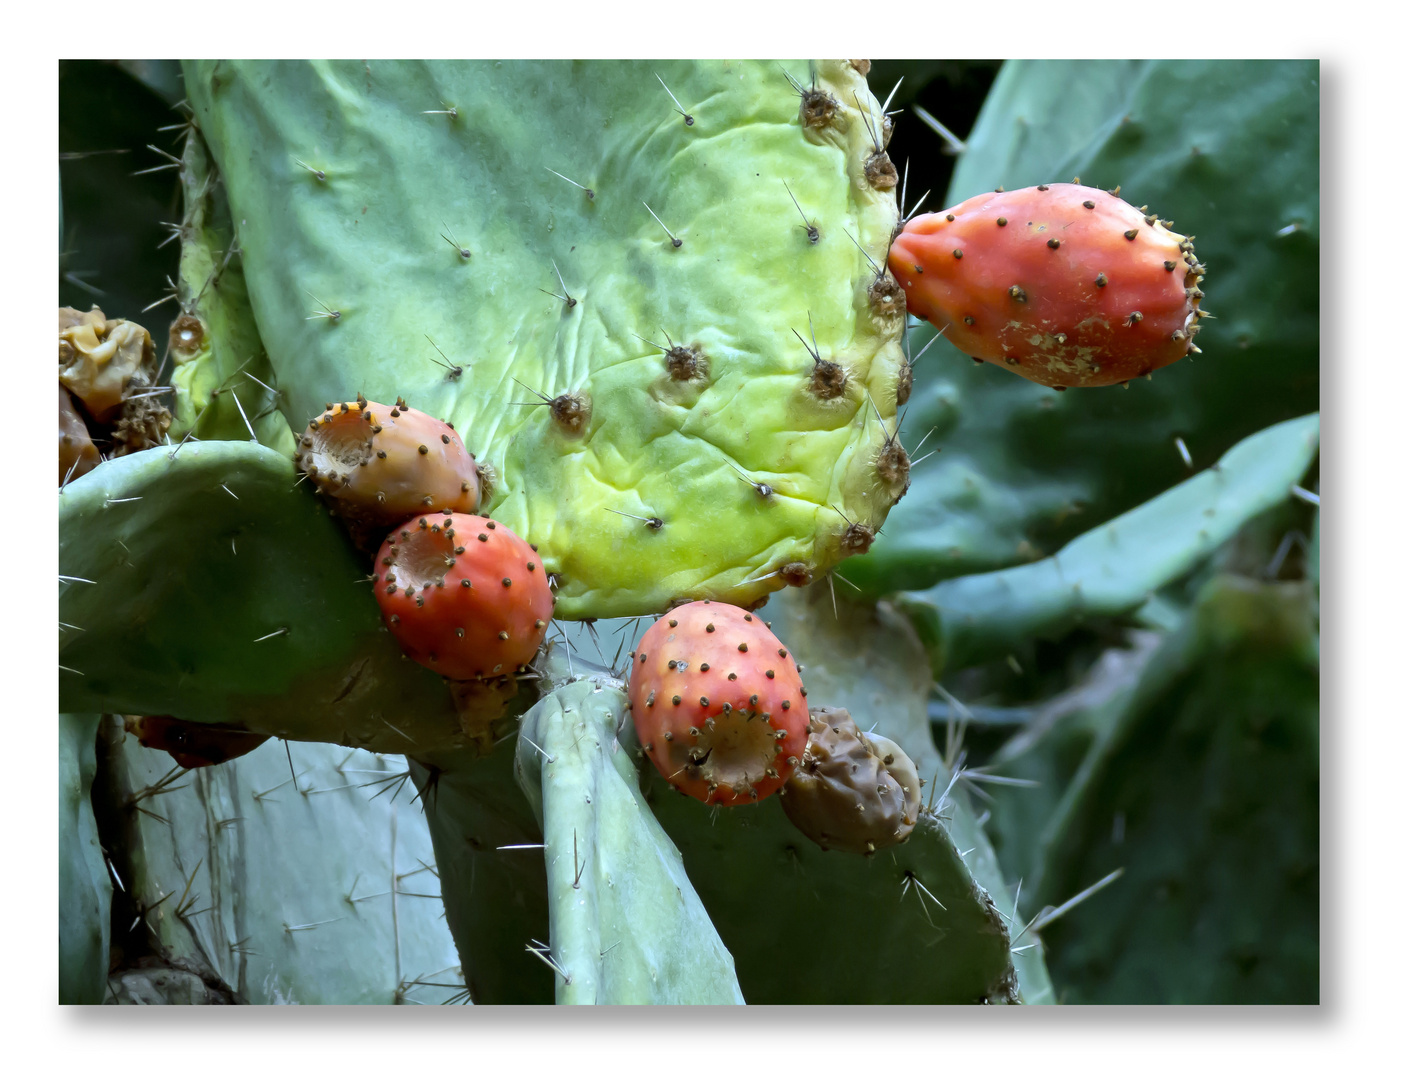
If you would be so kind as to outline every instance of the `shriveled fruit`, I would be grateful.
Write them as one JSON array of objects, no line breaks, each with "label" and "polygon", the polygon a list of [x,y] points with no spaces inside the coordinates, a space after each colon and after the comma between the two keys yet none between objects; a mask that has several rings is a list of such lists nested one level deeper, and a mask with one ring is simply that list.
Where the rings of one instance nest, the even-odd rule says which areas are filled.
[{"label": "shriveled fruit", "polygon": [[664,778],[680,791],[704,802],[730,805],[756,801],[778,790],[798,763],[807,739],[808,707],[797,664],[775,635],[755,616],[739,607],[703,600],[676,607],[646,631],[635,650],[629,683],[629,700],[635,729],[644,749]]},{"label": "shriveled fruit", "polygon": [[455,430],[444,422],[406,405],[401,398],[395,405],[385,405],[359,397],[353,402],[331,403],[313,420],[300,438],[297,463],[346,522],[353,536],[363,545],[367,537],[376,537],[415,514],[477,510],[480,497],[480,482],[475,462]]},{"label": "shriveled fruit", "polygon": [[142,326],[124,319],[109,319],[96,306],[86,313],[69,308],[59,308],[59,380],[83,405],[94,420],[105,423],[115,421],[129,386],[144,371],[155,371],[156,351],[150,335]]},{"label": "shriveled fruit", "polygon": [[409,658],[452,679],[484,678],[514,672],[532,658],[544,639],[554,602],[542,561],[531,546],[500,523],[477,515],[444,513],[421,516],[403,524],[384,541],[375,558],[374,589],[385,622]]},{"label": "shriveled fruit", "polygon": [[978,360],[995,363],[1030,380],[1059,389],[1111,385],[1146,375],[1195,351],[1204,266],[1195,257],[1192,238],[1171,231],[1171,225],[1104,190],[1061,183],[978,195],[950,209],[913,218],[890,246],[890,268],[906,293],[908,310],[937,326],[954,346]]},{"label": "shriveled fruit", "polygon": [[171,716],[145,716],[129,715],[123,717],[123,725],[126,731],[136,737],[143,747],[167,751],[181,767],[191,769],[216,765],[251,752],[267,740],[269,736],[223,725],[187,722]]},{"label": "shriveled fruit", "polygon": [[913,763],[898,745],[882,736],[861,732],[845,709],[825,708],[813,710],[810,720],[811,732],[801,762],[780,793],[785,814],[804,834],[825,849],[867,854],[907,840],[916,823],[920,805],[919,780]]},{"label": "shriveled fruit", "polygon": [[67,389],[60,384],[59,417],[59,484],[85,474],[101,462],[101,456],[93,442],[86,423],[76,409]]}]

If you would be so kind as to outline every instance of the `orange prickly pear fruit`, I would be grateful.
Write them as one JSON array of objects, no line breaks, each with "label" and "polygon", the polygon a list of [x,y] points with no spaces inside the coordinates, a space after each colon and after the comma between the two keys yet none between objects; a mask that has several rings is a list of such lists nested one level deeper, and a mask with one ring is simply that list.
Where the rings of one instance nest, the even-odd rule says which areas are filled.
[{"label": "orange prickly pear fruit", "polygon": [[1073,182],[977,195],[949,209],[912,218],[892,243],[888,265],[906,294],[908,311],[934,324],[954,346],[978,360],[994,363],[1036,382],[1059,389],[1125,384],[1199,350],[1193,340],[1199,328],[1202,266],[1196,257],[1191,237],[1170,231],[1172,225],[1108,192]]},{"label": "orange prickly pear fruit", "polygon": [[512,673],[530,661],[543,642],[554,604],[547,574],[535,549],[499,522],[475,515],[445,513],[421,516],[393,531],[378,550],[372,580],[383,619],[409,658],[451,679],[487,678]]},{"label": "orange prickly pear fruit", "polygon": [[767,626],[743,608],[704,600],[676,607],[647,630],[634,653],[629,685],[630,708],[639,741],[663,777],[678,790],[704,802],[731,805],[757,801],[780,789],[800,760],[807,742],[808,706],[797,663]]}]

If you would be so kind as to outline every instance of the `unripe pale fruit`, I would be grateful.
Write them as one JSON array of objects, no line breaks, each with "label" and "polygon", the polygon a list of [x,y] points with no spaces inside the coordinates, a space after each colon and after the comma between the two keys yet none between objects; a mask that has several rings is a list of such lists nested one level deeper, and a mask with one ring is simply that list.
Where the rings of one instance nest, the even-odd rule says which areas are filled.
[{"label": "unripe pale fruit", "polygon": [[414,515],[477,510],[481,487],[473,456],[467,452],[458,434],[448,424],[399,401],[393,407],[359,398],[353,402],[331,403],[309,425],[300,439],[296,463],[346,522],[357,541],[363,544],[367,536],[377,537]]},{"label": "unripe pale fruit", "polygon": [[513,672],[530,661],[544,640],[554,603],[542,561],[531,546],[500,523],[475,515],[433,514],[407,521],[384,541],[375,559],[374,590],[385,622],[409,658],[451,679],[485,678]]},{"label": "unripe pale fruit", "polygon": [[947,210],[912,218],[892,244],[888,264],[906,293],[908,311],[934,324],[954,346],[978,360],[994,363],[1036,382],[1059,389],[1119,384],[1141,377],[1194,352],[1204,266],[1196,260],[1191,238],[1171,231],[1166,223],[1108,192],[1071,183],[981,194]]},{"label": "unripe pale fruit", "polygon": [[678,790],[704,802],[730,805],[754,802],[780,789],[800,759],[807,740],[808,707],[798,668],[789,652],[763,622],[742,608],[706,600],[682,605],[661,618],[643,635],[634,653],[629,683],[630,708],[639,741],[663,777]]}]

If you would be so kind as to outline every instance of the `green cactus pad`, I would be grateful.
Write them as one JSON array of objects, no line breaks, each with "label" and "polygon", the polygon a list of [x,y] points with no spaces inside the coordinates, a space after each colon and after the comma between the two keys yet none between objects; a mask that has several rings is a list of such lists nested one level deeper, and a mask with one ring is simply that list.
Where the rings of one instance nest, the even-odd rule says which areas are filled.
[{"label": "green cactus pad", "polygon": [[1292,488],[1317,454],[1319,417],[1315,414],[1278,424],[1243,441],[1215,465],[1136,509],[1078,537],[1055,556],[1025,566],[954,579],[920,592],[899,594],[898,604],[914,621],[939,670],[950,670],[1004,654],[1028,636],[1057,637],[1089,617],[1126,615],[1143,605],[1154,591],[1174,581],[1233,535],[1247,520],[1288,498]]},{"label": "green cactus pad", "polygon": [[188,435],[200,439],[256,440],[291,457],[295,438],[279,409],[274,376],[254,321],[223,185],[197,129],[189,129],[179,171],[184,197],[178,294],[180,314],[171,326],[169,352],[174,364],[171,384],[176,388],[174,420],[168,434],[176,443]]},{"label": "green cactus pad", "polygon": [[[1048,1001],[1053,997],[1038,948],[1009,955],[1010,934],[998,911],[1012,912],[1012,894],[1003,884],[991,849],[972,815],[953,797],[940,804],[938,816],[922,814],[911,840],[868,857],[821,849],[789,822],[775,796],[749,807],[714,808],[675,794],[647,763],[641,764],[641,788],[657,818],[682,854],[688,875],[734,961],[746,1002],[753,1003]],[[886,604],[875,609],[841,600],[841,621],[834,620],[826,585],[807,590],[784,590],[762,611],[801,664],[811,703],[844,706],[862,727],[893,739],[936,784],[939,763],[924,718],[930,678],[927,658],[906,619]],[[635,623],[599,623],[596,636],[574,633],[572,662],[610,664]],[[859,933],[831,926],[828,912],[864,912]],[[795,954],[785,944],[797,939],[810,947]],[[941,911],[925,888],[948,907]]]},{"label": "green cactus pad", "polygon": [[433,754],[409,763],[427,817],[438,864],[447,921],[458,948],[465,983],[477,1004],[554,1004],[556,983],[550,969],[524,951],[532,941],[549,941],[550,919],[542,836],[536,813],[517,781],[511,743],[507,742],[484,755],[469,751]]},{"label": "green cactus pad", "polygon": [[1316,1003],[1319,999],[1319,680],[1316,596],[1309,581],[1268,583],[1222,574],[1204,586],[1182,625],[1117,681],[1109,700],[1041,723],[998,753],[993,768],[1000,773],[1045,780],[1041,789],[1011,789],[991,807],[994,834],[1015,841],[1027,874],[1025,900],[1037,905],[1058,903],[1121,867],[1124,873],[1110,888],[1044,931],[1058,985],[1076,1003]]},{"label": "green cactus pad", "polygon": [[[850,62],[240,63],[187,63],[188,95],[228,190],[253,309],[294,429],[330,400],[407,398],[410,405],[452,421],[491,478],[490,513],[536,545],[558,582],[560,618],[654,613],[676,598],[714,598],[747,605],[785,584],[780,569],[797,563],[817,572],[866,545],[862,525],[877,529],[904,486],[876,473],[902,362],[903,298],[871,290],[896,218],[879,106]],[[836,112],[805,128],[800,97],[787,75],[836,99]],[[668,361],[668,334],[678,347],[699,346],[703,362]]]},{"label": "green cactus pad", "polygon": [[64,630],[60,646],[60,698],[63,709],[175,716],[188,721],[232,724],[279,737],[354,745],[386,753],[423,752],[469,744],[444,680],[407,660],[382,624],[364,571],[334,520],[297,479],[291,460],[271,449],[247,441],[190,443],[177,450],[155,449],[117,458],[65,486],[60,500],[60,619],[82,630]]},{"label": "green cactus pad", "polygon": [[[549,955],[560,971],[555,975],[556,999],[560,1004],[743,1004],[733,962],[685,873],[680,853],[653,816],[638,788],[638,767],[618,735],[628,702],[621,682],[601,673],[567,683],[541,700],[522,720],[515,753],[520,782],[540,809],[550,896]],[[547,662],[555,677],[568,674],[562,649],[554,645]]]},{"label": "green cactus pad", "polygon": [[114,720],[104,730],[109,789],[114,805],[107,811],[122,832],[125,886],[163,954],[251,1004],[436,1004],[466,998],[454,944],[446,926],[429,830],[412,791],[405,759],[321,744],[287,745],[272,739],[245,756],[217,765],[182,771],[165,751],[144,748]]},{"label": "green cactus pad", "polygon": [[937,808],[938,817],[979,889],[984,891],[1009,931],[1017,997],[1025,1004],[1051,1004],[1056,999],[1036,936],[1022,933],[1026,925],[1016,906],[1017,894],[1007,885],[996,851],[968,802],[966,790],[955,783],[950,789],[951,771],[932,741],[926,717],[932,686],[928,659],[909,620],[888,602],[873,605],[834,595],[822,586],[783,593],[763,611],[781,638],[803,662],[803,678],[812,702],[844,706],[862,729],[891,738],[913,759],[923,782],[924,805]]},{"label": "green cactus pad", "polygon": [[[981,365],[938,340],[914,366],[915,385],[901,433],[910,445],[932,433],[915,459],[937,448],[938,453],[913,468],[911,494],[893,510],[872,550],[841,568],[866,593],[925,588],[943,579],[1030,562],[1164,490],[1254,431],[1319,408],[1319,97],[1317,61],[1114,61],[1010,61],[1004,64],[957,166],[945,206],[983,191],[1073,180],[1109,189],[1122,184],[1122,197],[1174,221],[1174,231],[1190,234],[1207,269],[1202,305],[1211,312],[1195,342],[1204,353],[1121,389],[1054,391]],[[934,332],[924,323],[910,333],[910,355],[921,352]],[[1175,442],[1179,437],[1193,462],[1189,468]]]},{"label": "green cactus pad", "polygon": [[59,1004],[99,1004],[105,996],[109,958],[111,885],[100,844],[90,794],[96,767],[96,738],[100,715],[60,715],[59,720]]}]

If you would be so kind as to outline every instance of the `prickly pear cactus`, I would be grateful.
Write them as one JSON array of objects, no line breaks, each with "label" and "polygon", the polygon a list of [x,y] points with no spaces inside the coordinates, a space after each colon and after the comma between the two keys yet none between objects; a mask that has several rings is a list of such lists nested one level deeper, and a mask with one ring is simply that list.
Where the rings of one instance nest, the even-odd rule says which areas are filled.
[{"label": "prickly pear cactus", "polygon": [[[888,118],[865,86],[866,63],[187,63],[192,118],[179,171],[184,191],[171,443],[74,471],[60,492],[60,690],[63,721],[63,993],[66,1001],[451,1000],[522,1002],[1020,1002],[1306,998],[1316,856],[1316,634],[1317,530],[1294,524],[1302,582],[1263,588],[1228,579],[1233,551],[1307,481],[1317,445],[1316,65],[1133,62],[1006,65],[943,206],[994,188],[1084,180],[1173,218],[1211,265],[1213,291],[1197,357],[1123,390],[1040,387],[964,357],[917,329],[904,350],[905,293],[882,266],[898,220]],[[866,825],[844,846],[786,816],[778,767],[734,806],[678,795],[624,692],[645,660],[627,655],[652,618],[685,600],[758,606],[814,709],[844,710],[907,798],[874,775],[823,806],[846,823],[871,791],[890,802],[878,844]],[[477,680],[415,664],[393,631],[420,610],[375,537],[353,536],[293,460],[309,420],[399,398],[457,432],[479,468],[480,520],[522,537],[485,613],[463,621],[422,603],[437,631],[549,636],[524,669]],[[947,687],[997,700],[1012,683],[987,674],[1028,649],[1097,656],[1091,687],[996,712],[1031,722],[1000,749]],[[206,737],[176,748],[186,761],[235,730],[251,752],[183,774],[151,743],[195,723]],[[1270,783],[1304,794],[1273,817],[1254,783],[1214,784],[1263,764]],[[1237,910],[1268,902],[1289,934],[1275,953]],[[418,798],[364,802],[358,767]],[[110,717],[94,764],[91,733],[99,712],[150,715],[128,729]],[[931,435],[934,465],[911,465],[901,434]],[[1210,819],[1194,823],[1177,797],[1187,774]],[[537,609],[514,611],[520,580],[541,578]],[[1205,865],[1212,876],[1187,903],[1180,884]],[[352,867],[388,881],[384,894],[359,890]],[[437,569],[464,552],[437,546],[418,573]],[[766,659],[745,676],[778,683],[779,665]],[[814,748],[795,728],[785,766]],[[111,893],[97,838],[116,855]],[[447,916],[426,928],[408,902]],[[412,821],[414,866],[398,858]]]},{"label": "prickly pear cactus", "polygon": [[1317,1002],[1319,991],[1319,728],[1317,600],[1308,581],[1268,582],[1222,573],[1203,586],[1176,632],[1148,642],[1127,679],[1105,672],[1106,699],[1085,698],[1035,725],[998,752],[993,768],[1009,776],[1040,781],[1040,789],[1014,788],[994,805],[989,827],[1026,875],[1025,897],[1032,905],[1052,904],[1122,867],[1122,877],[1099,899],[1045,930],[1053,971],[1073,1002]]},{"label": "prickly pear cactus", "polygon": [[1028,638],[1055,638],[1089,619],[1132,615],[1147,605],[1154,593],[1190,571],[1255,516],[1287,500],[1317,455],[1319,417],[1314,414],[1279,424],[1245,440],[1209,469],[1137,508],[1075,539],[1054,557],[1010,569],[956,578],[925,590],[898,595],[898,603],[911,616],[939,668],[955,668],[1007,654]]},{"label": "prickly pear cactus", "polygon": [[903,467],[878,473],[902,363],[903,298],[880,264],[897,216],[883,114],[852,62],[546,63],[216,63],[186,65],[189,100],[225,181],[256,323],[273,361],[284,414],[297,429],[324,404],[363,394],[410,404],[452,421],[489,478],[489,512],[541,549],[566,619],[659,611],[678,596],[747,604],[866,548],[906,484]]}]

